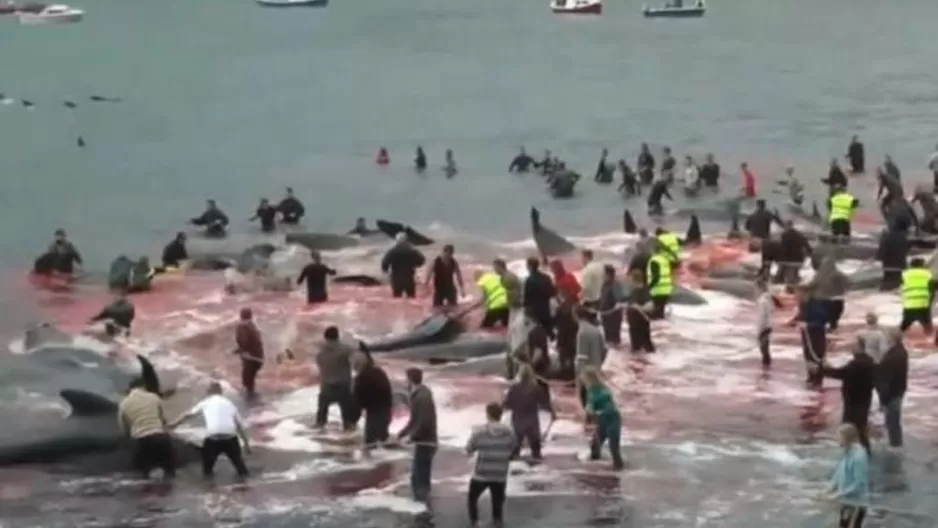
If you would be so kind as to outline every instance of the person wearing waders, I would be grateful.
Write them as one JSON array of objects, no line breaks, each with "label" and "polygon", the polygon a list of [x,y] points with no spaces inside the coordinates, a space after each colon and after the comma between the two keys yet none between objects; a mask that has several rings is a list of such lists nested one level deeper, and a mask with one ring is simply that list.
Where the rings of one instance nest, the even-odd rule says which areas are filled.
[{"label": "person wearing waders", "polygon": [[673,290],[671,251],[667,246],[663,245],[659,239],[655,253],[649,258],[646,275],[648,291],[651,297],[654,309],[648,316],[652,319],[664,319],[666,308]]},{"label": "person wearing waders", "polygon": [[926,333],[931,334],[933,330],[931,308],[938,286],[930,270],[926,268],[924,259],[917,257],[910,260],[909,267],[902,274],[901,296],[902,308],[902,318],[899,328],[904,333],[914,322],[918,322],[923,328]]},{"label": "person wearing waders", "polygon": [[853,425],[844,423],[839,430],[840,444],[843,449],[836,465],[832,479],[822,498],[839,505],[838,528],[862,528],[867,511],[864,505],[868,504],[870,499],[869,480],[869,454],[859,442],[859,433]]},{"label": "person wearing waders", "polygon": [[236,327],[235,333],[236,347],[233,353],[241,358],[241,379],[247,400],[253,400],[256,396],[256,378],[264,363],[264,348],[261,333],[253,321],[253,316],[251,308],[241,308],[240,313],[240,320]]},{"label": "person wearing waders", "polygon": [[820,390],[822,385],[823,377],[818,369],[812,367],[823,362],[827,348],[827,327],[828,323],[827,310],[827,305],[823,300],[816,298],[812,290],[803,285],[799,290],[799,310],[797,315],[789,322],[789,326],[800,326],[801,340],[807,375],[806,384],[810,387]]},{"label": "person wearing waders", "polygon": [[765,280],[760,280],[755,283],[759,294],[756,304],[757,314],[756,331],[758,344],[762,360],[763,367],[767,368],[771,366],[770,341],[772,330],[772,318],[776,301],[769,289]]},{"label": "person wearing waders", "polygon": [[298,285],[305,283],[307,288],[307,304],[313,304],[328,302],[327,284],[327,277],[336,275],[337,271],[322,263],[320,254],[317,252],[311,252],[311,262],[303,268],[297,280]]},{"label": "person wearing waders", "polygon": [[614,400],[609,390],[599,379],[598,370],[589,367],[584,369],[581,379],[586,392],[586,402],[584,408],[587,413],[593,420],[595,425],[590,445],[590,460],[599,460],[601,456],[601,449],[604,443],[608,442],[614,470],[620,470],[624,468],[624,462],[621,455],[620,441],[621,431],[621,416]]},{"label": "person wearing waders", "polygon": [[828,201],[829,216],[828,217],[831,233],[834,237],[834,241],[844,243],[848,242],[851,236],[851,220],[855,210],[860,206],[859,200],[846,191],[846,185],[836,185],[832,187],[832,194]]},{"label": "person wearing waders", "polygon": [[[397,435],[399,441],[409,439],[414,445],[410,482],[413,496],[416,501],[425,503],[429,502],[432,483],[432,467],[437,448],[438,437],[436,408],[432,392],[423,382],[423,372],[418,368],[409,368],[406,372],[410,394],[410,417],[407,424]],[[507,454],[510,455],[510,447]]]},{"label": "person wearing waders", "polygon": [[541,428],[539,412],[542,409],[550,413],[552,422],[556,418],[556,414],[552,406],[549,389],[542,386],[538,381],[533,369],[527,365],[523,365],[520,369],[519,379],[509,389],[502,405],[504,409],[512,413],[511,424],[517,441],[512,451],[512,458],[518,457],[524,443],[527,442],[533,460],[538,462],[542,460],[541,449],[542,445]]},{"label": "person wearing waders", "polygon": [[860,441],[869,453],[870,449],[868,434],[868,419],[874,391],[874,374],[875,364],[872,358],[866,354],[862,341],[858,338],[852,346],[852,357],[850,361],[841,367],[831,367],[823,359],[820,365],[811,366],[822,376],[841,380],[842,412],[842,422],[854,425],[858,432]]},{"label": "person wearing waders", "polygon": [[469,483],[467,502],[470,525],[475,528],[478,522],[478,500],[487,489],[490,493],[493,526],[501,528],[503,520],[503,508],[505,500],[507,478],[513,450],[516,444],[515,436],[510,428],[501,423],[503,408],[496,403],[489,403],[486,407],[486,424],[473,430],[466,446],[466,451],[470,456],[476,455],[475,468]]},{"label": "person wearing waders", "polygon": [[844,301],[849,285],[848,278],[836,267],[836,258],[831,254],[822,259],[812,258],[812,265],[816,271],[815,275],[808,284],[808,288],[814,292],[814,296],[825,303],[829,328],[829,332],[837,330],[839,322],[844,310]]},{"label": "person wearing waders", "polygon": [[334,326],[326,328],[323,335],[324,340],[316,357],[316,363],[319,371],[320,389],[316,417],[316,427],[322,429],[327,423],[329,407],[334,403],[339,405],[342,420],[343,430],[348,431],[354,429],[355,423],[352,406],[352,373],[351,366],[352,358],[355,352],[350,346],[340,341],[338,328]]},{"label": "person wearing waders", "polygon": [[654,353],[656,348],[652,340],[649,312],[653,310],[653,304],[641,270],[635,269],[630,274],[632,288],[625,300],[627,307],[625,311],[628,328],[630,347],[632,353],[641,352]]}]

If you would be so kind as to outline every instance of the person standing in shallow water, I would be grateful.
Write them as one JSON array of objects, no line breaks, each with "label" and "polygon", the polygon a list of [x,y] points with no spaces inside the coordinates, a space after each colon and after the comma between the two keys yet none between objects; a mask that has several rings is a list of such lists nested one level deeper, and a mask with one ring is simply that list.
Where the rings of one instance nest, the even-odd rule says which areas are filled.
[{"label": "person standing in shallow water", "polygon": [[590,447],[590,460],[599,460],[602,447],[607,441],[613,462],[613,470],[620,470],[624,468],[624,462],[621,456],[620,440],[622,423],[621,416],[614,400],[609,390],[600,380],[598,370],[592,367],[586,367],[581,376],[582,382],[586,392],[586,400],[585,411],[596,420]]},{"label": "person standing in shallow water", "polygon": [[519,380],[510,387],[504,400],[503,407],[512,413],[511,418],[512,428],[516,437],[516,441],[511,453],[512,458],[516,458],[520,453],[523,443],[527,441],[532,457],[535,461],[540,461],[542,443],[539,411],[543,409],[550,413],[552,419],[556,419],[556,414],[551,403],[549,388],[546,383],[542,385],[538,382],[533,369],[530,365],[522,365],[519,370]]},{"label": "person standing in shallow water", "polygon": [[867,511],[865,505],[869,503],[870,496],[869,489],[869,455],[859,442],[859,433],[852,424],[843,424],[839,430],[840,444],[843,450],[835,467],[834,474],[827,490],[823,495],[824,499],[840,504],[838,528],[862,528]]},{"label": "person standing in shallow water", "polygon": [[413,299],[416,295],[416,286],[415,277],[417,269],[423,266],[425,262],[425,256],[410,244],[404,232],[397,234],[395,246],[390,249],[384,256],[381,263],[382,272],[389,273],[392,292],[393,297],[398,298],[405,296]]},{"label": "person standing in shallow water", "polygon": [[432,285],[433,307],[451,306],[457,306],[459,297],[464,290],[464,285],[460,268],[454,257],[454,245],[446,244],[439,255],[434,260],[426,279],[426,288]]},{"label": "person standing in shallow water", "polygon": [[501,423],[503,408],[496,403],[489,403],[486,407],[487,424],[473,430],[466,447],[467,454],[476,456],[475,470],[469,484],[468,497],[468,510],[471,526],[475,528],[478,522],[478,500],[485,491],[489,489],[492,508],[492,519],[495,527],[502,527],[503,507],[505,501],[506,483],[512,454],[515,444],[515,436],[509,427]]},{"label": "person standing in shallow water", "polygon": [[364,416],[363,455],[368,456],[372,448],[389,440],[389,426],[392,418],[393,396],[391,384],[385,371],[374,362],[371,354],[365,350],[355,355],[353,362],[353,366],[357,374],[353,384],[353,391],[356,406],[364,412]]},{"label": "person standing in shallow water", "polygon": [[270,233],[276,230],[276,218],[278,211],[278,209],[271,205],[267,198],[262,198],[257,208],[253,217],[251,217],[249,221],[260,220],[261,227],[261,231],[265,233]]},{"label": "person standing in shallow water", "polygon": [[334,403],[339,405],[343,429],[348,431],[354,428],[355,422],[352,406],[352,380],[351,367],[352,357],[355,351],[349,346],[339,340],[339,331],[337,327],[331,326],[326,328],[323,335],[324,340],[316,357],[316,362],[318,369],[320,385],[316,417],[316,427],[324,428],[327,422],[329,407]]},{"label": "person standing in shallow water", "polygon": [[851,172],[855,174],[865,173],[865,151],[863,143],[860,142],[857,135],[853,135],[851,140],[848,146],[847,157],[851,167]]},{"label": "person standing in shallow water", "polygon": [[432,484],[432,468],[438,441],[436,408],[432,392],[423,382],[423,372],[418,368],[409,368],[406,372],[410,393],[410,417],[408,422],[402,430],[397,435],[399,441],[409,439],[414,446],[410,483],[414,499],[419,502],[429,502]]},{"label": "person standing in shallow water", "polygon": [[451,149],[447,149],[445,153],[445,163],[443,169],[444,172],[447,177],[450,178],[454,177],[458,171],[453,152]]},{"label": "person standing in shallow water", "polygon": [[758,345],[762,359],[762,363],[763,367],[767,368],[771,366],[770,341],[772,330],[772,318],[776,301],[769,289],[766,281],[762,279],[756,282],[756,287],[759,292],[759,296],[756,303],[757,313],[757,319],[756,328]]},{"label": "person standing in shallow water", "polygon": [[307,304],[314,304],[328,301],[327,284],[327,276],[334,276],[338,272],[321,262],[321,255],[317,252],[311,252],[311,262],[304,267],[297,280],[297,285],[306,283],[307,288]]},{"label": "person standing in shallow water", "polygon": [[426,170],[427,166],[427,159],[422,146],[418,146],[416,150],[414,162],[415,169],[419,174]]},{"label": "person standing in shallow water", "polygon": [[251,308],[242,308],[240,312],[240,319],[235,332],[236,348],[234,352],[241,360],[241,375],[242,385],[247,399],[252,400],[256,398],[256,378],[264,363],[264,349],[261,334],[253,320],[253,314]]}]

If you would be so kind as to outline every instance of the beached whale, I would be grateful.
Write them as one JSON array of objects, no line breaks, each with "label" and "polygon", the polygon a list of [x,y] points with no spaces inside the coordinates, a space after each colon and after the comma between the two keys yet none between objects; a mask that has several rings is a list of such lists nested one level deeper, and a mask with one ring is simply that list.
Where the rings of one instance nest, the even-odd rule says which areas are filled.
[{"label": "beached whale", "polygon": [[390,336],[372,343],[367,344],[367,349],[372,352],[387,352],[420,346],[445,343],[453,340],[463,332],[464,328],[459,315],[434,314],[417,325],[410,331],[402,335]]},{"label": "beached whale", "polygon": [[447,363],[460,362],[481,357],[499,354],[503,361],[509,344],[505,336],[486,336],[484,337],[464,337],[448,343],[427,345],[408,348],[382,354],[382,358],[426,362],[434,365]]},{"label": "beached whale", "polygon": [[701,288],[708,290],[718,291],[739,298],[749,300],[754,300],[758,293],[753,280],[728,278],[714,278],[706,277],[701,280]]},{"label": "beached whale", "polygon": [[298,232],[296,233],[286,233],[285,238],[286,244],[293,244],[302,246],[312,251],[333,251],[358,246],[361,240],[353,236],[327,233],[305,232]]},{"label": "beached whale", "polygon": [[[137,357],[138,369],[135,373],[121,368],[97,352],[63,343],[62,334],[53,327],[37,327],[27,332],[24,342],[32,352],[4,358],[4,378],[11,381],[0,387],[0,401],[13,398],[22,391],[62,401],[70,406],[68,417],[41,408],[0,405],[0,419],[4,425],[0,435],[0,466],[23,464],[62,464],[86,473],[100,474],[129,470],[130,446],[116,419],[118,401],[132,379],[141,378],[146,389],[160,394],[161,383],[151,363],[142,356]],[[199,447],[173,436],[172,440],[178,466],[186,465],[199,459]]]},{"label": "beached whale", "polygon": [[409,226],[396,222],[379,219],[376,222],[377,229],[389,237],[394,238],[401,232],[405,233],[409,242],[414,245],[419,246],[431,245],[435,243],[433,240],[416,231]]},{"label": "beached whale", "polygon": [[[705,305],[708,304],[705,298],[692,290],[681,285],[675,283],[669,303],[673,304],[695,306]],[[634,286],[628,283],[622,283],[624,294],[628,296]]]}]

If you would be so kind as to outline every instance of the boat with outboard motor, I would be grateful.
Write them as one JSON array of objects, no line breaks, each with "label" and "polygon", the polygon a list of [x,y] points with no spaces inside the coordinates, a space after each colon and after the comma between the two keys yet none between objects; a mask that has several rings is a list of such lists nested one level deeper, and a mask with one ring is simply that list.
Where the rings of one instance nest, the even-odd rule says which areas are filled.
[{"label": "boat with outboard motor", "polygon": [[680,1],[662,7],[656,8],[643,5],[643,15],[648,18],[662,17],[681,18],[702,17],[706,11],[706,7],[703,0],[698,0],[693,6],[684,6]]},{"label": "boat with outboard motor", "polygon": [[560,14],[602,14],[602,0],[552,0],[550,6],[553,13]]}]

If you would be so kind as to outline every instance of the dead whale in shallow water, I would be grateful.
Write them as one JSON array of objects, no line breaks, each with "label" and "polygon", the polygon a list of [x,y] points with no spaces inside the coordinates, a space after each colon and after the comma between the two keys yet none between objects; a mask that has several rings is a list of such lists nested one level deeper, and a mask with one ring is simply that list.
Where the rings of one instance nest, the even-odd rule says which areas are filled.
[{"label": "dead whale in shallow water", "polygon": [[531,216],[532,218],[532,235],[539,252],[547,257],[559,256],[573,252],[578,248],[555,232],[543,226],[540,222],[540,215],[536,208],[532,208]]},{"label": "dead whale in shallow water", "polygon": [[754,300],[757,295],[757,291],[753,281],[744,279],[734,279],[730,278],[722,279],[710,278],[708,277],[701,280],[701,288],[711,290],[718,291],[741,299]]},{"label": "dead whale in shallow water", "polygon": [[337,276],[331,279],[331,282],[342,284],[351,284],[361,286],[370,287],[382,285],[384,283],[379,279],[369,275],[359,274],[353,274],[349,275],[343,275]]},{"label": "dead whale in shallow water", "polygon": [[390,336],[384,339],[366,345],[368,350],[372,352],[386,352],[425,345],[445,343],[455,339],[465,329],[457,315],[435,314],[424,320],[407,333],[396,336]]},{"label": "dead whale in shallow water", "polygon": [[286,234],[285,239],[286,243],[303,246],[311,251],[333,251],[357,246],[361,243],[358,239],[352,236],[326,233],[301,232],[299,233],[290,233]]},{"label": "dead whale in shallow water", "polygon": [[428,345],[403,349],[382,354],[382,359],[392,359],[427,362],[432,365],[465,361],[481,357],[499,354],[503,361],[508,345],[507,337],[487,336],[485,337],[464,337],[448,343]]},{"label": "dead whale in shallow water", "polygon": [[377,229],[389,237],[394,239],[401,232],[405,233],[409,242],[414,245],[419,246],[425,246],[434,244],[433,240],[412,229],[411,227],[400,223],[380,219],[376,221]]},{"label": "dead whale in shallow water", "polygon": [[[673,304],[695,306],[705,305],[708,302],[704,298],[692,290],[675,283],[669,303]],[[633,287],[631,284],[626,283],[622,284],[624,293],[625,295],[629,295]]]}]

